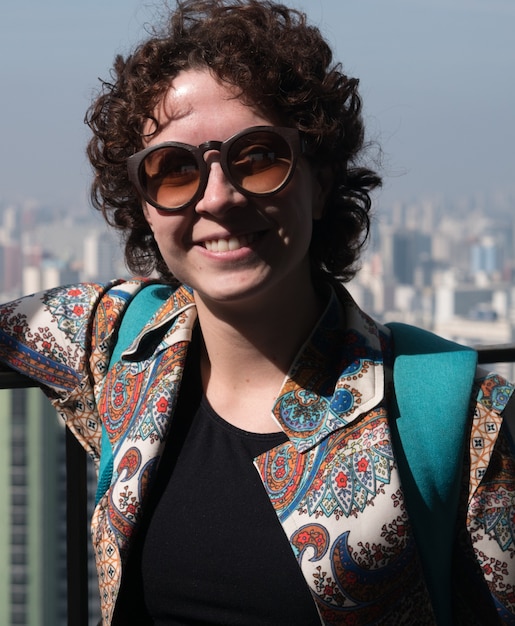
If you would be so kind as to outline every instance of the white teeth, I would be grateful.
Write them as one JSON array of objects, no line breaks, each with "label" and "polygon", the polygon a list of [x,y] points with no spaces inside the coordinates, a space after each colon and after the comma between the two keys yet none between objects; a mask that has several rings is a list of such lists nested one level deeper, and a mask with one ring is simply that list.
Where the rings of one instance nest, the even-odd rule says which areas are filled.
[{"label": "white teeth", "polygon": [[236,250],[240,248],[241,247],[239,239],[235,237],[231,237],[227,243],[228,245],[228,249],[231,250]]},{"label": "white teeth", "polygon": [[233,236],[227,239],[209,240],[205,242],[205,246],[208,251],[222,253],[224,252],[237,250],[243,247],[247,246],[255,240],[255,235],[250,235]]},{"label": "white teeth", "polygon": [[226,252],[229,250],[229,246],[228,241],[224,240],[220,240],[217,242],[213,242],[213,247],[217,247],[217,251],[220,252]]}]

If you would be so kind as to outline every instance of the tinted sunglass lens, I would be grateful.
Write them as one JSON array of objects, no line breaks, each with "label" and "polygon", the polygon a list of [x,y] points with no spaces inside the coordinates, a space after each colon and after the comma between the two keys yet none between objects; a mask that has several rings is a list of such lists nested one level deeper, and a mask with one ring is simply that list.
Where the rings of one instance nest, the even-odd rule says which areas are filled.
[{"label": "tinted sunglass lens", "polygon": [[144,159],[141,175],[141,183],[149,198],[161,207],[172,209],[179,208],[191,201],[198,189],[200,177],[199,168],[195,156],[186,149],[175,147],[163,147],[152,152]]},{"label": "tinted sunglass lens", "polygon": [[287,179],[291,170],[293,157],[291,148],[286,139],[273,132],[261,131],[245,135],[234,142],[228,153],[227,159],[229,169],[235,183],[245,190],[258,195],[272,193],[279,188]]}]

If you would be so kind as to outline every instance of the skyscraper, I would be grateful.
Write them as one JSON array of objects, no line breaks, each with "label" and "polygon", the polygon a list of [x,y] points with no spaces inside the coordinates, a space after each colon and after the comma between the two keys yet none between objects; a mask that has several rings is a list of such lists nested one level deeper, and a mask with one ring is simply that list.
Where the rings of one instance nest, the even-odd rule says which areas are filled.
[{"label": "skyscraper", "polygon": [[54,410],[38,389],[15,389],[0,391],[0,496],[2,504],[0,508],[0,624],[32,626],[58,626],[66,624],[66,560],[64,428],[58,421]]}]

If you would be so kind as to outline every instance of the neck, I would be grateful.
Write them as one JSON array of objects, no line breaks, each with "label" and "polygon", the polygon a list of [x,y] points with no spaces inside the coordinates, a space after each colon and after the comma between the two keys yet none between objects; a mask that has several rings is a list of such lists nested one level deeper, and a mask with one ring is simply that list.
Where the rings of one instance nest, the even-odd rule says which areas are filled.
[{"label": "neck", "polygon": [[323,301],[311,286],[303,293],[297,293],[291,298],[287,295],[279,300],[275,299],[266,303],[251,301],[236,306],[209,302],[195,294],[199,321],[207,353],[213,366],[220,364],[226,359],[238,368],[243,365],[235,355],[251,354],[255,359],[272,363],[286,374],[293,358],[313,327],[320,315],[323,308]]},{"label": "neck", "polygon": [[[238,426],[257,432],[266,432],[277,429],[277,425],[271,422],[271,410],[287,373],[295,356],[314,326],[322,310],[322,302],[310,284],[309,289],[290,298],[275,299],[272,303],[249,302],[236,307],[207,302],[195,293],[195,297],[203,339],[203,351],[201,363],[203,386],[207,397],[214,409],[223,417]],[[251,424],[242,422],[242,415],[255,416]]]}]

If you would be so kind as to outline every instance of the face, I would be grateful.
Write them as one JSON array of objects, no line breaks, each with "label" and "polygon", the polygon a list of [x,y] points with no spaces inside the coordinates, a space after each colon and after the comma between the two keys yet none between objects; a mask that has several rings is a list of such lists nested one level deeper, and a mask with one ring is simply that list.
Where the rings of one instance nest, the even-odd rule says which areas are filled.
[{"label": "face", "polygon": [[[149,204],[144,204],[144,212],[166,264],[177,278],[194,289],[196,298],[228,305],[258,299],[265,301],[295,293],[297,303],[311,287],[308,251],[312,232],[312,220],[319,218],[323,201],[323,189],[311,166],[303,156],[299,158],[296,170],[289,184],[276,195],[265,197],[250,197],[233,187],[222,172],[218,151],[212,150],[204,154],[209,174],[205,193],[195,204],[173,213],[161,211]],[[281,125],[265,113],[244,103],[232,87],[222,84],[207,71],[187,70],[177,76],[156,111],[160,129],[146,145],[151,146],[172,140],[196,146],[208,141],[223,141],[242,130],[254,126]]]}]

